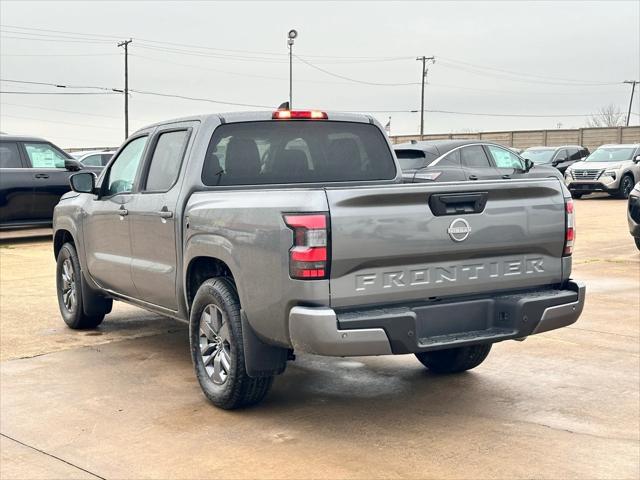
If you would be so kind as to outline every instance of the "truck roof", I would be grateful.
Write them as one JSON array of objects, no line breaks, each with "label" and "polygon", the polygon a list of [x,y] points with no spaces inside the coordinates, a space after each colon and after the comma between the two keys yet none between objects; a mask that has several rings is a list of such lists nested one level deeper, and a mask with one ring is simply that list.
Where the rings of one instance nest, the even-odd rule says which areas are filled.
[{"label": "truck roof", "polygon": [[[147,130],[158,126],[182,122],[193,121],[199,121],[203,123],[214,119],[223,123],[230,123],[256,121],[268,121],[272,120],[273,112],[278,110],[274,108],[273,110],[232,112],[214,113],[196,115],[172,119],[154,123],[139,129],[138,131]],[[359,113],[341,112],[320,110],[328,114],[328,121],[339,121],[365,123],[373,123],[380,126],[378,122],[373,117],[369,115]]]}]

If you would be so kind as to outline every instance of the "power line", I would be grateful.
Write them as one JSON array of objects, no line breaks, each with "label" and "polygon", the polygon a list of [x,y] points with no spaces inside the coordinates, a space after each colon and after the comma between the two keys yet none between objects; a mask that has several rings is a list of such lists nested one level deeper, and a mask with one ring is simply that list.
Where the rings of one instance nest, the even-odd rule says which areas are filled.
[{"label": "power line", "polygon": [[154,92],[130,89],[130,91],[139,94],[156,96],[163,97],[183,99],[185,100],[200,101],[219,104],[226,105],[237,106],[250,107],[270,109],[274,109],[276,107],[273,105],[268,105],[250,104],[233,102],[217,100],[206,98],[192,97],[183,95]]},{"label": "power line", "polygon": [[293,56],[308,66],[324,73],[331,76],[352,82],[361,84],[377,86],[397,86],[416,85],[420,85],[420,82],[393,83],[382,83],[365,81],[352,78],[338,74],[332,72],[311,63],[299,56],[295,55]]},{"label": "power line", "polygon": [[11,94],[34,95],[114,95],[118,92],[45,92],[23,91],[9,91],[1,90],[0,94]]},{"label": "power line", "polygon": [[51,86],[59,88],[84,89],[96,89],[106,91],[110,91],[122,93],[123,90],[104,87],[94,86],[79,86],[59,84],[54,83],[42,82],[31,81],[19,80],[6,79],[0,78],[0,82],[4,82],[21,84],[40,85],[47,86]]},{"label": "power line", "polygon": [[562,78],[556,77],[544,76],[533,74],[507,70],[499,68],[486,66],[487,65],[480,65],[462,61],[444,57],[440,57],[446,62],[450,62],[468,66],[476,69],[487,70],[495,71],[507,74],[516,76],[529,78],[534,77],[547,80],[554,80],[564,82],[583,84],[587,83],[589,84],[596,83],[598,82],[586,82],[583,80]]},{"label": "power line", "polygon": [[32,120],[42,122],[59,124],[63,124],[75,126],[104,129],[112,129],[117,130],[117,128],[108,126],[104,126],[85,124],[74,123],[70,122],[66,122],[58,120],[49,120],[37,118],[21,116],[12,115],[8,115],[3,113],[0,117],[4,117],[21,119]]},{"label": "power line", "polygon": [[[1,34],[0,33],[0,37],[8,39],[26,40],[37,41],[51,42],[51,39],[43,38],[24,37]],[[104,45],[106,42],[101,41],[85,39],[81,40],[68,40],[60,39],[55,42],[70,43],[80,43],[84,44],[91,43]]]},{"label": "power line", "polygon": [[17,107],[49,111],[81,115],[113,119],[120,119],[120,117],[104,115],[93,113],[85,112],[81,112],[70,110],[50,108],[43,107],[39,106],[31,105],[18,104],[5,102],[0,102],[0,105],[12,106]]},{"label": "power line", "polygon": [[90,53],[68,54],[60,54],[50,53],[48,54],[2,54],[2,57],[83,57],[106,56],[120,56],[123,54],[117,53]]}]

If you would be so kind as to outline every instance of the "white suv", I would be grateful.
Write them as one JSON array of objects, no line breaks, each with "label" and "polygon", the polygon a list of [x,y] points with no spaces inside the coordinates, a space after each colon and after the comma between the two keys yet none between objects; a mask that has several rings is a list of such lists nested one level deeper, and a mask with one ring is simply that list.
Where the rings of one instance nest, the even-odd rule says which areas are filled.
[{"label": "white suv", "polygon": [[636,182],[640,181],[640,144],[612,144],[600,146],[584,160],[573,164],[565,171],[565,182],[574,198],[579,198],[583,195],[595,192],[605,192],[623,198],[627,198],[632,190]]}]

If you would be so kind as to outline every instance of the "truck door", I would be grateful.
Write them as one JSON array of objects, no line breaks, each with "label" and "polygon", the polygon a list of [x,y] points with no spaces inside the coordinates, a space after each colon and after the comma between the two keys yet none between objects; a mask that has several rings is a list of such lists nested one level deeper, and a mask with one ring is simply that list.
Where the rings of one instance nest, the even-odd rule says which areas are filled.
[{"label": "truck door", "polygon": [[173,125],[158,129],[150,143],[149,154],[141,178],[139,191],[134,197],[129,207],[129,218],[132,235],[132,257],[131,266],[132,278],[140,299],[173,310],[177,310],[176,280],[177,276],[177,256],[179,250],[176,243],[180,225],[176,212],[180,183],[178,179],[181,167],[191,135],[193,122],[180,125]]},{"label": "truck door", "polygon": [[101,194],[87,205],[87,214],[84,218],[83,225],[86,255],[88,270],[93,279],[102,287],[130,297],[137,297],[131,274],[131,259],[132,255],[129,214],[130,205],[134,195],[134,187],[147,141],[148,135],[141,135],[130,140],[120,151],[116,159],[102,177],[100,188]]}]

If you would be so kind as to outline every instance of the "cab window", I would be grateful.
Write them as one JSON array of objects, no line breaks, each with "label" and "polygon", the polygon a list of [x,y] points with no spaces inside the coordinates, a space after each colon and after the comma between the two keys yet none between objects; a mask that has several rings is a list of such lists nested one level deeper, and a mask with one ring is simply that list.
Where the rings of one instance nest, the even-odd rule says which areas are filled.
[{"label": "cab window", "polygon": [[51,145],[46,143],[29,143],[25,142],[24,145],[29,160],[32,168],[65,168],[64,163],[66,159],[70,158]]},{"label": "cab window", "polygon": [[514,169],[518,169],[523,170],[524,166],[520,158],[509,150],[499,147],[492,145],[488,145],[489,150],[497,168]]},{"label": "cab window", "polygon": [[129,142],[120,153],[117,158],[111,166],[104,181],[105,188],[104,195],[109,196],[121,193],[127,193],[132,191],[133,185],[143,152],[148,138],[144,136],[135,139]]},{"label": "cab window", "polygon": [[164,192],[168,191],[176,181],[179,173],[189,136],[189,130],[176,131],[166,132],[159,135],[151,161],[147,178],[145,190],[149,191]]}]

